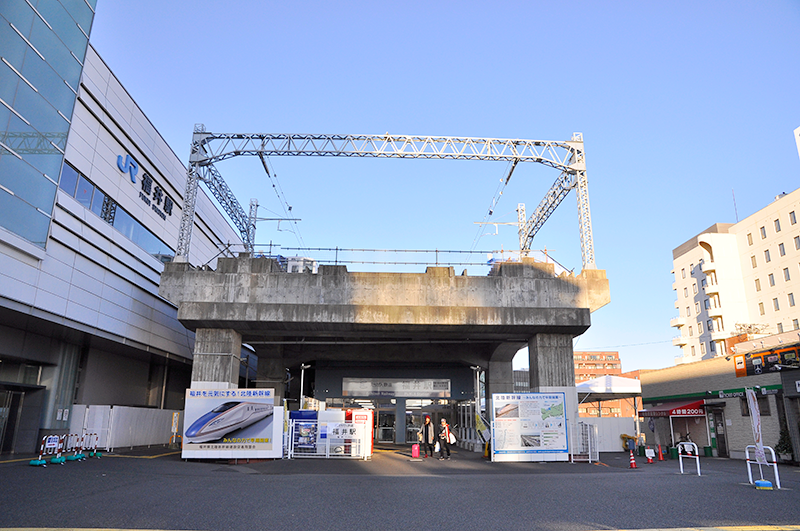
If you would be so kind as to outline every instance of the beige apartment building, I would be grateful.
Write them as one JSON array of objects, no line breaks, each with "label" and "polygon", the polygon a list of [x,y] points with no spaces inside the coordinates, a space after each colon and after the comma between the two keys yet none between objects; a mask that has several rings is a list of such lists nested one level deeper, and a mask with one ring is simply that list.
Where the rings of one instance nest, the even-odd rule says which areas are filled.
[{"label": "beige apartment building", "polygon": [[681,348],[681,354],[676,356],[676,364],[689,363],[730,354],[734,336],[746,333],[749,339],[800,329],[800,223],[800,188],[790,193],[782,193],[769,205],[735,224],[715,224],[673,250],[673,268],[677,315],[669,323],[679,331],[672,344]]}]

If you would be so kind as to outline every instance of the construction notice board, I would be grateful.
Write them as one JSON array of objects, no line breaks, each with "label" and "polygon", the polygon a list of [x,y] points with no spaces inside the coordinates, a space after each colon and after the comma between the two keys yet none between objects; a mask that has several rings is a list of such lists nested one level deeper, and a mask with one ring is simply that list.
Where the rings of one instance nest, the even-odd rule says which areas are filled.
[{"label": "construction notice board", "polygon": [[492,461],[558,461],[568,459],[568,427],[565,409],[565,395],[562,391],[549,393],[526,393],[492,394]]}]

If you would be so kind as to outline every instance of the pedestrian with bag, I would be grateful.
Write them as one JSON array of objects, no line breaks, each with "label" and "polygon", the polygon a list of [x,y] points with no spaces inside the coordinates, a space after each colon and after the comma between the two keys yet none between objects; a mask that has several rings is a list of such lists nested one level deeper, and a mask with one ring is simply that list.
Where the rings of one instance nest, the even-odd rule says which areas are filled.
[{"label": "pedestrian with bag", "polygon": [[434,456],[434,446],[436,437],[435,426],[432,424],[430,416],[426,415],[424,422],[418,433],[418,438],[423,448],[425,458]]},{"label": "pedestrian with bag", "polygon": [[443,460],[445,459],[450,460],[451,457],[450,444],[455,443],[455,436],[451,433],[450,428],[445,418],[442,417],[439,435],[440,455],[439,460]]}]

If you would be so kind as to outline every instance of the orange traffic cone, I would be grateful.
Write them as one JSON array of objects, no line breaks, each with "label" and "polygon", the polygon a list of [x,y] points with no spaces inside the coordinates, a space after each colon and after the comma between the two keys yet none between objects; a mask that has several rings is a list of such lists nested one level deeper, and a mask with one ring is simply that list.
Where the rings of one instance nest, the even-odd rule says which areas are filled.
[{"label": "orange traffic cone", "polygon": [[659,443],[658,448],[658,460],[660,461],[664,461],[661,445]]},{"label": "orange traffic cone", "polygon": [[652,464],[654,463],[653,459],[651,455],[649,446],[648,445],[646,453],[647,459],[647,464]]},{"label": "orange traffic cone", "polygon": [[630,469],[634,469],[638,468],[636,464],[635,458],[634,457],[632,449],[630,452],[630,463],[629,467]]}]

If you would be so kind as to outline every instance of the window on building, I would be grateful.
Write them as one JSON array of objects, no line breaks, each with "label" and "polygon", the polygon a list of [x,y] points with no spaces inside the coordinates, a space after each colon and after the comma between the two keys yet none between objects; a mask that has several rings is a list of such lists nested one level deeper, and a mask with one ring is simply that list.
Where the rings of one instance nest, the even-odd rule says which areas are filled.
[{"label": "window on building", "polygon": [[789,293],[787,297],[788,299],[789,305],[790,307],[794,307],[795,305],[795,300],[793,294],[794,293]]},{"label": "window on building", "polygon": [[710,307],[710,301],[709,299],[705,299],[704,302],[704,307],[707,311]]},{"label": "window on building", "polygon": [[682,268],[681,271],[682,278],[686,279],[686,275],[685,268]]},{"label": "window on building", "polygon": [[685,298],[688,297],[688,288],[686,287],[684,287],[684,296]]},{"label": "window on building", "polygon": [[794,239],[794,242],[796,250],[800,250],[800,236],[796,236]]},{"label": "window on building", "polygon": [[785,247],[783,243],[780,243],[778,247],[779,247],[779,252],[780,256],[785,256],[786,252],[785,251]]},{"label": "window on building", "polygon": [[777,298],[774,298],[773,301],[773,306],[775,311],[779,311],[780,309],[779,302]]},{"label": "window on building", "polygon": [[752,233],[748,233],[747,235],[747,239],[748,245],[753,245],[753,242]]},{"label": "window on building", "polygon": [[689,336],[692,337],[693,337],[693,327],[694,326],[690,325],[688,327]]},{"label": "window on building", "polygon": [[784,332],[783,324],[779,322],[778,324],[777,322],[777,330],[779,334]]},{"label": "window on building", "polygon": [[781,231],[780,220],[775,218],[774,223],[776,233]]},{"label": "window on building", "polygon": [[793,325],[793,329],[795,330],[800,329],[800,320],[796,319],[795,319],[792,321]]},{"label": "window on building", "polygon": [[706,323],[707,330],[710,332],[713,332],[713,322],[710,318]]},{"label": "window on building", "polygon": [[701,287],[705,287],[707,286],[707,282],[706,278],[702,278],[701,281]]},{"label": "window on building", "polygon": [[716,352],[716,343],[712,341],[712,342],[709,343],[709,348],[712,353],[715,352]]},{"label": "window on building", "polygon": [[704,355],[705,353],[705,344],[706,343],[702,342],[700,344],[700,351],[701,355]]},{"label": "window on building", "polygon": [[796,218],[794,210],[789,213],[789,218],[792,225],[796,224]]},{"label": "window on building", "polygon": [[756,278],[755,281],[755,288],[756,292],[759,292],[761,290],[760,279]]},{"label": "window on building", "polygon": [[687,306],[686,309],[686,317],[690,317],[691,316],[691,312],[690,307]]},{"label": "window on building", "polygon": [[695,304],[695,310],[696,314],[699,314],[700,312],[700,304],[698,300]]},{"label": "window on building", "polygon": [[698,290],[697,288],[697,284],[696,283],[692,285],[693,289],[693,293],[696,294],[697,294]]},{"label": "window on building", "polygon": [[769,284],[771,286],[775,286],[775,283],[774,274],[770,273],[768,276]]},{"label": "window on building", "polygon": [[[769,403],[768,396],[757,396],[757,402],[759,410],[761,416],[771,416],[770,407]],[[749,418],[750,414],[749,408],[746,397],[740,397],[741,411],[741,415]]]},{"label": "window on building", "polygon": [[703,326],[702,322],[698,322],[697,324],[698,330],[698,335],[702,335],[703,331]]},{"label": "window on building", "polygon": [[764,239],[766,238],[766,231],[764,226],[763,225],[760,229],[761,238]]},{"label": "window on building", "polygon": [[691,346],[691,356],[695,356],[696,354],[695,350],[695,346]]},{"label": "window on building", "polygon": [[763,316],[765,313],[763,302],[759,302],[758,306],[759,308],[759,314]]},{"label": "window on building", "polygon": [[752,255],[751,258],[751,262],[752,268],[756,268],[757,266],[756,258],[755,255]]},{"label": "window on building", "polygon": [[769,250],[768,249],[764,251],[765,258],[765,262],[769,263],[771,261],[770,254]]},{"label": "window on building", "polygon": [[784,277],[785,281],[789,281],[790,279],[790,272],[788,268],[784,268],[783,273],[784,271]]}]

